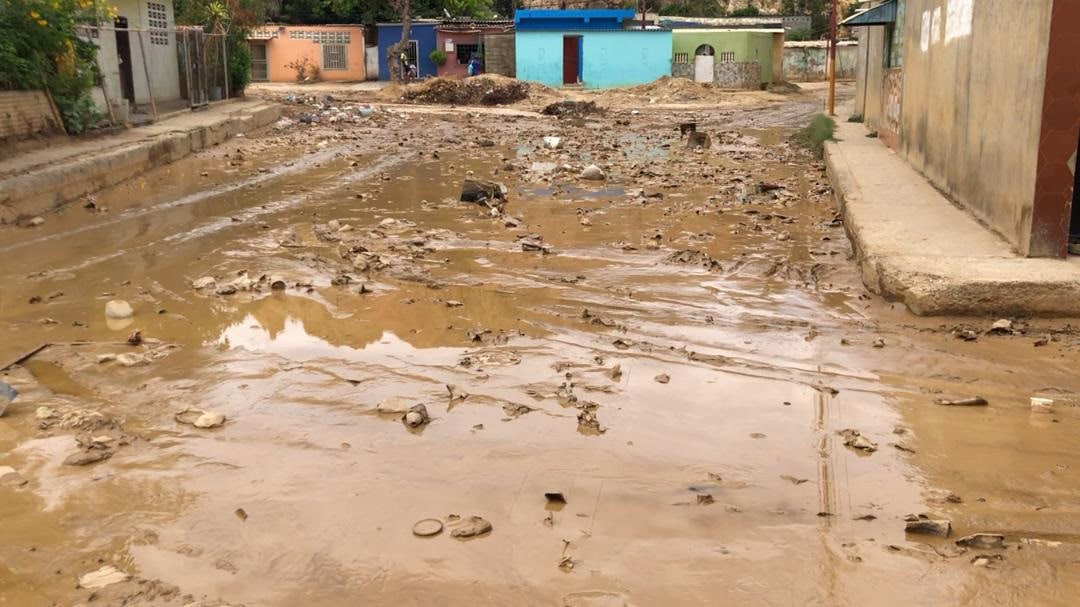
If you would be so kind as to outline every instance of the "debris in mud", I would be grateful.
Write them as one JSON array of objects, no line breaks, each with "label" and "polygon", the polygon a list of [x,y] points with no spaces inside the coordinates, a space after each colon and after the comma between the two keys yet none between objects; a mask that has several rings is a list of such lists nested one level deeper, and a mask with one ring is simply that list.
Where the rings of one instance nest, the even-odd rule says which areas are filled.
[{"label": "debris in mud", "polygon": [[123,572],[111,565],[105,565],[95,571],[87,573],[79,577],[78,583],[78,587],[86,589],[98,589],[109,585],[127,581],[131,576]]},{"label": "debris in mud", "polygon": [[491,208],[501,210],[505,207],[507,200],[506,195],[508,190],[503,184],[491,181],[464,179],[459,201],[480,204],[485,204]]},{"label": "debris in mud", "polygon": [[865,521],[869,522],[877,519],[876,515],[870,514],[864,514],[857,516],[853,517],[853,520],[861,521]]},{"label": "debris in mud", "polygon": [[174,414],[174,419],[179,423],[190,425],[202,429],[209,429],[219,427],[225,423],[226,417],[223,413],[203,410],[196,408],[186,408]]},{"label": "debris in mud", "polygon": [[28,482],[21,474],[12,467],[8,466],[0,466],[0,485],[11,487],[19,487],[27,484]]},{"label": "debris in mud", "polygon": [[715,365],[727,365],[732,362],[729,357],[722,355],[706,354],[692,351],[688,355],[688,360],[696,362],[702,362]]},{"label": "debris in mud", "polygon": [[412,528],[412,533],[419,537],[432,537],[442,533],[444,526],[440,520],[432,518],[428,518],[416,522]]},{"label": "debris in mud", "polygon": [[401,418],[403,423],[410,428],[418,428],[423,426],[430,422],[430,417],[424,404],[416,404],[409,409]]},{"label": "debris in mud", "polygon": [[214,287],[216,284],[216,279],[211,276],[206,276],[199,278],[192,282],[192,287],[196,290],[201,290]]},{"label": "debris in mud", "polygon": [[587,435],[599,435],[604,433],[608,430],[601,426],[593,408],[587,408],[580,411],[578,415],[578,432]]},{"label": "debris in mud", "polygon": [[687,138],[686,149],[707,149],[711,147],[711,140],[708,134],[703,132],[694,131],[690,133]]},{"label": "debris in mud", "polygon": [[10,384],[0,381],[0,416],[3,416],[8,406],[18,395],[18,391],[13,388]]},{"label": "debris in mud", "polygon": [[873,341],[872,346],[875,348],[884,348],[886,344],[885,340],[882,338],[878,338]]},{"label": "debris in mud", "polygon": [[951,521],[940,519],[932,519],[923,514],[916,515],[912,514],[905,517],[906,524],[905,529],[906,532],[915,534],[932,535],[943,537],[948,537],[951,532]]},{"label": "debris in mud", "polygon": [[407,85],[401,95],[403,101],[425,104],[461,105],[500,105],[511,104],[528,98],[532,88],[541,86],[524,81],[490,74],[463,79],[435,77],[419,83]]},{"label": "debris in mud", "polygon": [[559,492],[545,492],[544,496],[548,504],[559,505],[566,505],[567,501],[563,493]]},{"label": "debris in mud", "polygon": [[970,548],[981,549],[1005,549],[1004,539],[1004,535],[985,533],[976,533],[956,540],[956,545]]},{"label": "debris in mud", "polygon": [[944,406],[984,406],[988,405],[988,401],[984,398],[980,396],[974,396],[974,397],[955,399],[951,399],[939,398],[934,401],[936,404]]},{"label": "debris in mud", "polygon": [[816,391],[833,396],[839,394],[839,390],[833,387],[821,384],[816,384],[810,387],[814,388]]},{"label": "debris in mud", "polygon": [[580,101],[564,100],[547,105],[541,110],[541,114],[560,118],[581,118],[587,115],[602,113],[601,108],[597,106],[594,101]]},{"label": "debris in mud", "polygon": [[470,341],[482,343],[486,345],[503,345],[509,342],[512,338],[519,337],[523,335],[519,330],[501,330],[497,333],[491,330],[477,327],[466,330],[466,335]]},{"label": "debris in mud", "polygon": [[697,494],[697,505],[712,505],[715,501],[714,497],[710,494]]},{"label": "debris in mud", "polygon": [[976,567],[989,568],[994,563],[1004,561],[1004,555],[977,555],[971,559],[971,563]]},{"label": "debris in mud", "polygon": [[508,417],[507,421],[510,419],[514,419],[537,409],[535,409],[526,405],[518,403],[505,403],[502,407],[504,412]]},{"label": "debris in mud", "polygon": [[795,485],[799,485],[804,483],[809,482],[809,479],[802,478],[798,478],[788,474],[780,475],[780,478],[789,482]]},{"label": "debris in mud", "polygon": [[133,330],[129,335],[127,339],[127,343],[133,345],[140,345],[143,341],[142,334],[141,330]]},{"label": "debris in mud", "polygon": [[1013,322],[1008,319],[999,319],[993,323],[991,327],[987,332],[987,334],[1000,335],[1010,335],[1014,333]]},{"label": "debris in mud", "polygon": [[36,216],[27,221],[26,225],[31,228],[35,227],[39,227],[45,223],[45,219],[39,216]]},{"label": "debris in mud", "polygon": [[975,331],[968,329],[962,329],[955,332],[955,336],[957,339],[961,339],[965,341],[975,341],[979,338]]},{"label": "debris in mud", "polygon": [[533,252],[538,251],[544,254],[549,254],[553,252],[553,248],[550,244],[543,242],[543,237],[537,234],[530,234],[526,235],[520,235],[516,238],[523,251]]},{"label": "debris in mud", "polygon": [[703,251],[691,250],[677,250],[664,258],[664,263],[700,266],[711,272],[722,271],[722,264]]},{"label": "debris in mud", "polygon": [[588,166],[583,169],[580,175],[581,179],[602,181],[606,179],[606,174],[601,168],[594,164]]},{"label": "debris in mud", "polygon": [[557,565],[561,570],[568,572],[572,570],[575,566],[575,562],[571,556],[567,555],[563,555],[560,559]]},{"label": "debris in mud", "polygon": [[878,448],[877,444],[871,441],[860,433],[857,429],[843,429],[836,433],[844,438],[844,446],[869,453],[875,452]]},{"label": "debris in mud", "polygon": [[132,318],[135,312],[132,307],[126,300],[112,300],[106,303],[105,312],[105,316],[110,319],[121,320]]},{"label": "debris in mud", "polygon": [[123,353],[115,356],[116,362],[122,366],[127,367],[132,367],[146,365],[150,362],[146,356],[136,353]]},{"label": "debris in mud", "polygon": [[89,449],[77,452],[64,459],[64,465],[83,466],[102,461],[111,457],[114,453],[110,450],[105,448],[89,448]]},{"label": "debris in mud", "polygon": [[1052,413],[1054,401],[1053,399],[1037,397],[1030,397],[1030,403],[1031,411],[1037,413]]},{"label": "debris in mud", "polygon": [[470,516],[463,519],[456,515],[449,515],[447,520],[451,529],[451,536],[456,538],[465,539],[483,535],[492,531],[492,524],[480,516]]},{"label": "debris in mud", "polygon": [[470,396],[468,392],[458,386],[454,384],[447,384],[446,387],[449,393],[450,399],[451,401],[462,400],[466,399]]},{"label": "debris in mud", "polygon": [[241,521],[245,521],[248,519],[248,515],[243,508],[237,508],[234,512],[235,516],[237,516]]},{"label": "debris in mud", "polygon": [[661,384],[666,384],[670,382],[670,375],[662,373],[655,376],[654,379],[657,382]]},{"label": "debris in mud", "polygon": [[544,136],[543,139],[544,146],[549,149],[559,149],[562,144],[562,140],[560,137],[552,136]]}]

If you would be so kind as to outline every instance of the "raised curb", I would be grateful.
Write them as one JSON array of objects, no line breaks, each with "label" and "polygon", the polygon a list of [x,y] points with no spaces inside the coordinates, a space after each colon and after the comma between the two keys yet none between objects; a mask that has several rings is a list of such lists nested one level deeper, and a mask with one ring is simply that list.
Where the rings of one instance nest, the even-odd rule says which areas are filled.
[{"label": "raised curb", "polygon": [[0,178],[0,190],[3,194],[0,204],[5,222],[16,221],[55,209],[81,197],[139,175],[156,167],[172,163],[193,153],[220,143],[238,134],[245,133],[274,122],[280,117],[281,106],[274,104],[261,104],[223,115],[207,124],[177,128],[88,156],[66,159],[6,178]]},{"label": "raised curb", "polygon": [[[837,124],[839,140],[825,143],[824,156],[828,175],[864,284],[873,292],[891,300],[902,302],[917,316],[1039,316],[1080,317],[1080,260],[1033,259],[1019,256],[973,218],[932,189],[926,181],[896,155],[883,159],[889,171],[864,166],[866,142],[845,143],[845,139],[864,138],[861,125]],[[907,186],[914,179],[923,180],[916,197],[887,202],[867,198],[867,190],[903,197],[913,189]],[[874,151],[878,168],[884,163],[881,156]],[[959,251],[970,244],[970,254]],[[872,144],[884,147],[877,139]]]}]

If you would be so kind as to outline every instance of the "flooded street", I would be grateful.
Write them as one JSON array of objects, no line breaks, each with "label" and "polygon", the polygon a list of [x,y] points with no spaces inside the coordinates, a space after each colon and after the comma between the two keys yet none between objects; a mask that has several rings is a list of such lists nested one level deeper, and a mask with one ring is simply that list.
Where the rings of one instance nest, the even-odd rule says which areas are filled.
[{"label": "flooded street", "polygon": [[[1080,329],[1075,321],[1013,319],[1012,328],[989,332],[995,318],[920,319],[863,288],[822,164],[792,136],[822,104],[807,92],[694,104],[599,98],[603,110],[556,118],[526,110],[383,106],[361,121],[300,123],[313,104],[288,105],[286,121],[151,172],[69,207],[36,229],[0,226],[0,366],[16,361],[0,377],[20,393],[0,419],[0,464],[18,472],[0,481],[0,605],[542,605],[599,607],[666,605],[1072,605],[1080,589]],[[506,207],[458,201],[466,178],[505,184]],[[952,521],[948,538],[904,532],[906,515]],[[1003,534],[1005,547],[958,547],[956,540],[975,533]],[[678,126],[691,121],[712,140],[706,149],[688,149]],[[99,588],[79,578],[109,565],[128,578]],[[182,412],[186,407],[225,415],[223,426],[201,428]],[[105,317],[111,300],[126,300],[135,311],[131,319]],[[989,406],[940,406],[934,400],[985,397]],[[444,530],[432,537],[413,534],[422,519],[436,519]],[[492,530],[465,538],[470,516],[485,519]],[[1051,413],[1031,411],[1031,396],[1054,399]],[[602,181],[579,176],[592,163],[607,175]],[[403,422],[418,403],[427,411],[416,424]]]}]

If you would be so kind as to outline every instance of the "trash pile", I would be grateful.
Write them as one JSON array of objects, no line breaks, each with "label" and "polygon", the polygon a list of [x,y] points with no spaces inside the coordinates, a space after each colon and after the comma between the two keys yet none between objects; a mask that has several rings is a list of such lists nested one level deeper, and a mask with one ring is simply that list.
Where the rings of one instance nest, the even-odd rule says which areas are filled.
[{"label": "trash pile", "polygon": [[[296,118],[296,122],[307,124],[329,123],[330,124],[359,122],[370,117],[378,111],[366,104],[349,103],[345,102],[338,104],[338,100],[329,94],[321,96],[313,95],[300,95],[290,94],[282,97],[281,102],[288,105],[310,106],[313,110],[300,113]],[[280,130],[293,124],[289,118],[283,118],[274,126]]]},{"label": "trash pile", "polygon": [[542,109],[541,113],[545,115],[561,118],[581,118],[587,115],[601,113],[603,110],[593,101],[577,101],[565,100],[549,104]]},{"label": "trash pile", "polygon": [[464,79],[435,78],[419,83],[408,85],[400,95],[403,100],[414,103],[464,105],[499,105],[510,104],[527,99],[540,85],[495,75],[485,75]]}]

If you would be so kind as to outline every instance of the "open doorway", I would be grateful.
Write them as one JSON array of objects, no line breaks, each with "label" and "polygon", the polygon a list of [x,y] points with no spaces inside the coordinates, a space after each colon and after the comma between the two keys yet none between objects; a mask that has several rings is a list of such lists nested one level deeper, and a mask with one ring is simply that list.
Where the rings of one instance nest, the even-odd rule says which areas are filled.
[{"label": "open doorway", "polygon": [[704,83],[710,83],[714,81],[715,48],[707,44],[702,44],[695,49],[694,68],[694,78],[695,82]]},{"label": "open doorway", "polygon": [[564,36],[563,41],[563,85],[574,85],[579,83],[581,58],[580,48],[581,36]]},{"label": "open doorway", "polygon": [[1078,138],[1077,149],[1072,158],[1070,163],[1070,167],[1074,176],[1070,222],[1068,253],[1075,255],[1080,255],[1080,133],[1078,133]]},{"label": "open doorway", "polygon": [[135,98],[131,49],[128,28],[128,19],[123,16],[117,16],[114,22],[120,84],[122,97],[134,104]]}]

